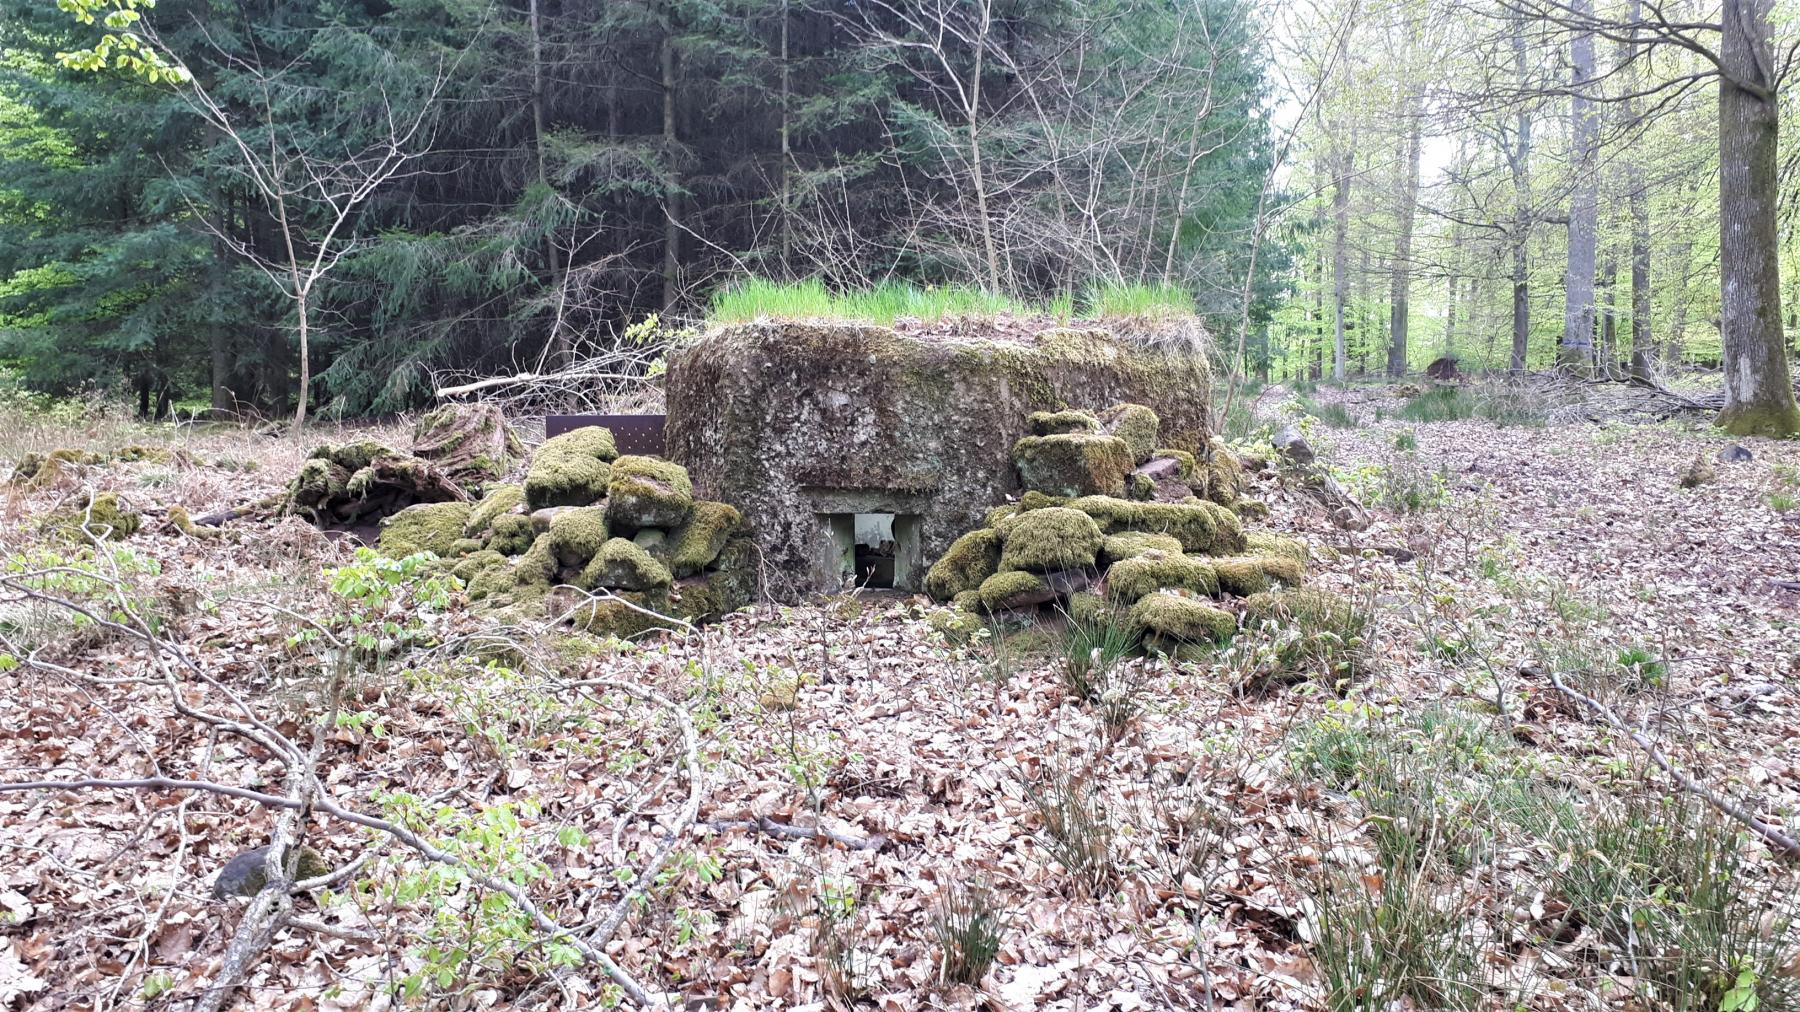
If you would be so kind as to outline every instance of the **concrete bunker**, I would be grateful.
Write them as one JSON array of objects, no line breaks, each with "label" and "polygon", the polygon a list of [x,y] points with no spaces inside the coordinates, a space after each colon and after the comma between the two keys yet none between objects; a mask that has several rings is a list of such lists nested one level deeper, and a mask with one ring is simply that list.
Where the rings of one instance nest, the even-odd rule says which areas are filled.
[{"label": "concrete bunker", "polygon": [[854,323],[767,322],[719,327],[672,350],[668,357],[666,444],[668,457],[688,468],[697,493],[741,508],[762,556],[765,592],[782,600],[855,586],[921,590],[926,567],[993,507],[1022,491],[1012,452],[1034,412],[1138,402],[1157,412],[1164,446],[1193,453],[1207,446],[1210,370],[1198,354],[1131,341],[1099,328],[1056,328],[1013,336],[994,328],[965,327],[952,334],[918,334]]}]

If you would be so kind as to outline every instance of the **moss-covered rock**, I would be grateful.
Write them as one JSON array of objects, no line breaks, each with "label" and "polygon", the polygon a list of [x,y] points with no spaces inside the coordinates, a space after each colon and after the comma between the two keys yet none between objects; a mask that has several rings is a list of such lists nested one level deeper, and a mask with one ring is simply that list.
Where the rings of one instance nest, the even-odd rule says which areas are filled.
[{"label": "moss-covered rock", "polygon": [[570,507],[560,511],[554,516],[548,530],[539,540],[548,546],[550,557],[559,569],[580,571],[599,554],[601,549],[609,540],[608,513],[603,507]]},{"label": "moss-covered rock", "polygon": [[1102,545],[1101,562],[1105,565],[1110,565],[1122,560],[1153,552],[1174,555],[1183,553],[1180,540],[1170,535],[1138,531],[1126,531],[1118,534],[1107,535]]},{"label": "moss-covered rock", "polygon": [[984,581],[999,570],[1001,549],[1001,534],[992,528],[982,528],[966,533],[955,541],[940,559],[931,566],[926,575],[924,588],[934,600],[949,601],[966,592],[978,590]]},{"label": "moss-covered rock", "polygon": [[289,483],[280,508],[283,514],[300,516],[325,529],[350,529],[375,524],[415,504],[467,502],[466,492],[428,462],[367,439],[339,444],[328,444],[315,448]]},{"label": "moss-covered rock", "polygon": [[1031,434],[1041,436],[1075,433],[1097,433],[1101,431],[1100,421],[1090,413],[1077,410],[1039,411],[1030,413],[1027,420]]},{"label": "moss-covered rock", "polygon": [[1135,464],[1140,464],[1150,459],[1160,440],[1160,419],[1154,410],[1140,404],[1124,403],[1112,406],[1100,415],[1103,431],[1124,441],[1129,449]]},{"label": "moss-covered rock", "polygon": [[1291,557],[1272,556],[1246,556],[1214,559],[1213,563],[1221,592],[1237,596],[1246,597],[1268,590],[1275,584],[1299,585],[1304,579],[1304,567]]},{"label": "moss-covered rock", "polygon": [[1082,626],[1093,626],[1106,620],[1111,613],[1111,607],[1104,598],[1097,594],[1085,591],[1081,591],[1070,595],[1067,602],[1067,612],[1071,621]]},{"label": "moss-covered rock", "polygon": [[952,598],[951,603],[956,607],[971,612],[978,612],[982,605],[979,588],[958,593]]},{"label": "moss-covered rock", "polygon": [[679,579],[674,586],[672,605],[677,615],[694,624],[716,620],[755,603],[758,583],[758,550],[754,541],[747,536],[740,534],[729,539],[709,569],[699,574]]},{"label": "moss-covered rock", "polygon": [[1101,495],[1124,496],[1126,489],[1126,478],[1136,463],[1125,441],[1113,436],[1082,433],[1066,433],[1057,435],[1024,437],[1014,444],[1013,456],[1021,481],[1027,488],[1052,495],[1073,496]]},{"label": "moss-covered rock", "polygon": [[558,506],[588,506],[606,497],[611,475],[610,463],[618,458],[616,444],[610,430],[597,426],[587,426],[553,437],[542,444],[532,458],[524,485],[526,498],[530,509]]},{"label": "moss-covered rock", "polygon": [[670,462],[643,456],[623,456],[613,462],[607,492],[607,514],[610,525],[625,531],[634,531],[646,527],[675,528],[684,524],[694,503],[693,491],[686,469]]},{"label": "moss-covered rock", "polygon": [[471,553],[458,560],[452,568],[452,574],[464,583],[470,590],[471,599],[475,597],[472,585],[478,576],[489,570],[505,570],[508,565],[508,558],[495,550],[483,549]]},{"label": "moss-covered rock", "polygon": [[991,528],[997,527],[1003,522],[1016,515],[1020,512],[1020,506],[1014,502],[997,506],[987,512],[984,516],[981,526]]},{"label": "moss-covered rock", "polygon": [[594,634],[626,640],[634,639],[653,631],[676,628],[668,619],[672,614],[671,604],[666,594],[660,591],[645,592],[619,591],[609,597],[583,603],[572,611],[570,619],[575,628]]},{"label": "moss-covered rock", "polygon": [[1219,580],[1210,561],[1179,554],[1150,552],[1117,562],[1107,570],[1105,577],[1106,594],[1111,600],[1123,604],[1129,604],[1159,590],[1182,590],[1201,595],[1216,595],[1219,589]]},{"label": "moss-covered rock", "polygon": [[1185,482],[1192,482],[1198,474],[1197,460],[1194,454],[1184,450],[1165,447],[1159,447],[1152,452],[1150,460],[1167,459],[1175,461],[1177,465],[1175,476]]},{"label": "moss-covered rock", "polygon": [[1193,481],[1197,495],[1204,499],[1229,507],[1235,504],[1242,489],[1243,470],[1236,457],[1222,441],[1215,437],[1204,448],[1196,463],[1196,475]]},{"label": "moss-covered rock", "polygon": [[525,498],[523,486],[514,484],[502,484],[490,488],[472,510],[464,532],[465,536],[478,537],[488,530],[495,520],[503,514],[512,513],[523,505]]},{"label": "moss-covered rock", "polygon": [[999,565],[1001,572],[1023,570],[1038,573],[1092,566],[1104,539],[1097,523],[1085,513],[1065,507],[1050,507],[1019,514],[1006,529]]},{"label": "moss-covered rock", "polygon": [[1131,531],[1166,534],[1180,541],[1183,551],[1194,554],[1222,554],[1243,551],[1244,535],[1238,518],[1227,509],[1211,502],[1177,503],[1138,502],[1112,497],[1090,496],[1074,500],[1068,505],[1093,517],[1107,534]]},{"label": "moss-covered rock", "polygon": [[674,576],[683,577],[692,575],[715,562],[728,540],[742,527],[743,517],[735,507],[719,502],[700,500],[694,502],[686,523],[672,532],[668,542],[668,562]]},{"label": "moss-covered rock", "polygon": [[1221,642],[1229,638],[1237,629],[1237,620],[1233,614],[1203,601],[1169,592],[1161,592],[1147,595],[1131,608],[1129,615],[1131,623],[1144,631],[1147,645],[1157,649],[1166,649],[1173,644]]},{"label": "moss-covered rock", "polygon": [[1022,571],[1012,571],[998,573],[984,581],[978,591],[984,608],[990,611],[998,611],[1035,606],[1047,602],[1055,596],[1048,583],[1039,575]]},{"label": "moss-covered rock", "polygon": [[1303,565],[1309,561],[1309,552],[1304,543],[1296,539],[1278,535],[1264,531],[1252,531],[1245,534],[1245,550],[1247,554],[1285,557]]},{"label": "moss-covered rock", "polygon": [[86,502],[51,513],[45,518],[46,527],[72,540],[83,542],[93,539],[118,541],[127,538],[138,531],[142,522],[140,513],[129,506],[113,491],[94,493]]},{"label": "moss-covered rock", "polygon": [[382,520],[378,543],[380,552],[394,559],[420,552],[429,552],[440,557],[449,557],[454,543],[460,539],[473,507],[466,502],[414,504]]},{"label": "moss-covered rock", "polygon": [[485,544],[482,539],[472,538],[459,538],[452,542],[446,557],[451,558],[460,558],[485,548]]},{"label": "moss-covered rock", "polygon": [[1368,620],[1346,597],[1331,591],[1312,588],[1296,588],[1258,593],[1247,598],[1244,603],[1247,626],[1271,621],[1281,626],[1296,625],[1308,632],[1328,632],[1345,640],[1361,635]]},{"label": "moss-covered rock", "polygon": [[124,462],[170,463],[174,458],[173,453],[168,448],[136,444],[119,447],[113,454],[113,459]]},{"label": "moss-covered rock", "polygon": [[515,513],[503,513],[490,522],[486,545],[504,555],[512,556],[524,554],[532,545],[538,535],[528,517]]},{"label": "moss-covered rock", "polygon": [[585,588],[602,588],[620,590],[666,592],[673,582],[670,572],[647,551],[632,541],[621,538],[612,538],[605,542],[584,569],[576,583]]}]

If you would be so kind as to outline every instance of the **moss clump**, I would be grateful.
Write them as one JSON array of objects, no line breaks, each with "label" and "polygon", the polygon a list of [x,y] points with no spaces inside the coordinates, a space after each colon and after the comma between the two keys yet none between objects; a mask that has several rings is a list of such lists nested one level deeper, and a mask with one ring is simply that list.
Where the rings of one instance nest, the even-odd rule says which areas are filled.
[{"label": "moss clump", "polygon": [[1026,436],[1014,444],[1013,457],[1022,482],[1027,488],[1052,495],[1073,496],[1101,495],[1120,496],[1125,494],[1126,478],[1136,464],[1125,441],[1113,436],[1082,433],[1066,433],[1046,436]]},{"label": "moss clump", "polygon": [[560,567],[573,570],[580,570],[596,557],[609,539],[608,513],[603,507],[594,506],[562,509],[554,515],[547,531],[539,541],[547,545],[551,560]]},{"label": "moss clump", "polygon": [[1274,583],[1297,585],[1304,580],[1304,568],[1299,562],[1284,556],[1252,556],[1216,559],[1213,564],[1218,576],[1219,586],[1222,592],[1232,595],[1246,597],[1269,590]]},{"label": "moss clump", "polygon": [[1231,507],[1243,520],[1258,520],[1267,519],[1270,515],[1270,508],[1261,501],[1239,498]]},{"label": "moss clump", "polygon": [[472,510],[464,532],[465,536],[476,537],[486,531],[500,515],[514,511],[525,502],[525,492],[523,486],[512,484],[503,484],[491,488]]},{"label": "moss clump", "polygon": [[217,527],[195,525],[190,513],[183,505],[172,504],[167,507],[168,523],[186,536],[202,539],[219,538],[224,533]]},{"label": "moss clump", "polygon": [[969,612],[978,612],[981,606],[981,599],[979,589],[963,591],[955,595],[951,603],[956,607]]},{"label": "moss clump", "polygon": [[754,542],[748,536],[740,535],[729,539],[710,569],[699,575],[685,578],[676,583],[672,603],[675,613],[691,623],[713,621],[752,604],[756,598],[759,554]]},{"label": "moss clump", "polygon": [[670,462],[642,456],[625,456],[613,461],[607,492],[607,520],[616,527],[633,531],[647,527],[674,528],[683,525],[694,502],[691,483],[685,468]]},{"label": "moss clump", "polygon": [[1225,506],[1234,505],[1242,488],[1242,468],[1235,456],[1223,442],[1215,437],[1208,444],[1202,457],[1198,460],[1196,477],[1193,482],[1197,496]]},{"label": "moss clump", "polygon": [[1310,559],[1309,551],[1304,543],[1295,539],[1261,531],[1254,531],[1245,533],[1245,549],[1248,554],[1260,556],[1277,556],[1291,559],[1303,565]]},{"label": "moss clump", "polygon": [[1032,412],[1028,417],[1029,430],[1033,435],[1042,436],[1075,433],[1098,433],[1101,429],[1100,421],[1089,413],[1077,410]]},{"label": "moss clump", "polygon": [[1144,631],[1148,645],[1154,648],[1164,648],[1171,644],[1221,642],[1229,638],[1237,629],[1237,621],[1232,613],[1201,601],[1167,592],[1147,595],[1133,606],[1129,615],[1131,623]]},{"label": "moss clump", "polygon": [[1244,535],[1238,518],[1227,509],[1211,502],[1174,503],[1136,502],[1114,497],[1091,496],[1074,500],[1068,505],[1093,517],[1107,534],[1133,531],[1167,534],[1180,541],[1183,551],[1196,554],[1221,554],[1243,551]]},{"label": "moss clump", "polygon": [[1110,613],[1110,607],[1102,596],[1089,592],[1081,591],[1070,595],[1067,602],[1067,612],[1070,620],[1078,626],[1091,627],[1104,621]]},{"label": "moss clump", "polygon": [[114,454],[114,459],[123,462],[169,463],[173,458],[173,454],[167,448],[150,446],[139,444],[131,444],[119,448]]},{"label": "moss clump", "polygon": [[1109,408],[1100,417],[1104,431],[1124,441],[1132,454],[1134,463],[1140,464],[1150,459],[1160,438],[1160,419],[1153,409],[1140,404],[1122,403]]},{"label": "moss clump", "polygon": [[604,543],[585,568],[577,581],[578,585],[587,588],[602,588],[620,590],[666,592],[673,581],[670,572],[644,549],[632,541],[621,538],[612,538]]},{"label": "moss clump", "polygon": [[90,539],[109,540],[122,540],[137,532],[141,525],[141,515],[127,505],[114,492],[101,492],[93,495],[89,501],[81,506],[52,513],[46,519],[46,526],[71,539],[84,542]]},{"label": "moss clump", "polygon": [[1027,489],[1019,498],[1019,511],[1024,512],[1067,505],[1071,497],[1066,496],[1052,495],[1033,489]]},{"label": "moss clump", "polygon": [[1001,551],[1001,534],[990,528],[982,528],[967,533],[958,538],[927,572],[924,585],[927,593],[934,599],[940,601],[950,600],[965,592],[977,590],[986,579],[998,571]]},{"label": "moss clump", "polygon": [[693,575],[714,562],[731,536],[742,526],[742,514],[729,504],[702,500],[694,502],[686,523],[671,533],[667,545],[668,562],[674,576],[681,577]]},{"label": "moss clump", "polygon": [[999,565],[1001,572],[1018,571],[1046,572],[1092,566],[1104,539],[1098,524],[1086,513],[1065,507],[1051,507],[1024,513],[1014,519],[1005,534]]},{"label": "moss clump", "polygon": [[496,517],[490,525],[487,547],[509,556],[523,554],[531,547],[537,536],[529,518],[523,515],[507,513]]},{"label": "moss clump", "polygon": [[1310,633],[1327,632],[1346,640],[1362,635],[1368,618],[1341,594],[1311,587],[1256,593],[1245,600],[1246,621],[1252,623],[1272,622],[1282,625],[1296,625]]},{"label": "moss clump", "polygon": [[1010,503],[994,507],[985,514],[982,526],[992,528],[997,526],[1020,512],[1020,505]]},{"label": "moss clump", "polygon": [[1152,552],[1115,563],[1106,573],[1105,587],[1108,598],[1122,604],[1129,604],[1158,591],[1176,589],[1209,596],[1219,593],[1220,579],[1209,561],[1178,554],[1167,554]]},{"label": "moss clump", "polygon": [[527,502],[532,509],[554,506],[586,506],[597,502],[607,494],[611,472],[609,464],[619,456],[610,430],[594,425],[573,430],[548,440],[536,452],[528,469],[524,489]]},{"label": "moss clump", "polygon": [[452,569],[452,575],[463,581],[466,586],[472,584],[476,577],[486,571],[497,569],[504,570],[508,564],[507,558],[499,552],[487,548],[470,553],[455,563]]},{"label": "moss clump", "polygon": [[461,538],[472,508],[469,503],[459,502],[413,504],[386,518],[382,523],[378,541],[378,549],[388,557],[399,558],[419,552],[429,552],[440,557],[449,557],[453,544]]},{"label": "moss clump", "polygon": [[1001,572],[985,580],[978,590],[983,607],[990,611],[997,611],[1040,604],[1049,599],[1051,593],[1046,583],[1037,575],[1022,571]]},{"label": "moss clump", "polygon": [[1127,531],[1122,533],[1105,536],[1102,546],[1102,561],[1108,565],[1151,552],[1158,552],[1168,555],[1180,554],[1182,550],[1181,541],[1169,535],[1137,531]]},{"label": "moss clump", "polygon": [[459,538],[451,543],[447,558],[459,558],[484,549],[484,543],[481,539],[471,538]]}]

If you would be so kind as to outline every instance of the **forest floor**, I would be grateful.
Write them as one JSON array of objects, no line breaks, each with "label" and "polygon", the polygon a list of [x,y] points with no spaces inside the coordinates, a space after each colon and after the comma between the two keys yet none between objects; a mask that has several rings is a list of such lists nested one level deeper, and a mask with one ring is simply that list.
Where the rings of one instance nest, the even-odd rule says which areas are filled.
[{"label": "forest floor", "polygon": [[[39,572],[30,588],[87,606],[93,618],[0,590],[0,781],[165,776],[276,790],[281,767],[270,754],[177,715],[170,702],[229,710],[232,694],[286,734],[318,714],[326,648],[308,627],[369,632],[318,768],[337,803],[404,823],[524,890],[558,923],[589,935],[618,908],[625,920],[604,947],[629,976],[679,1009],[1800,1008],[1793,865],[1673,787],[1630,738],[1552,686],[1551,675],[1606,706],[1678,766],[1763,820],[1800,832],[1800,443],[1742,440],[1752,456],[1687,489],[1682,475],[1731,444],[1696,417],[1657,423],[1590,420],[1579,403],[1516,406],[1505,420],[1408,421],[1400,391],[1387,386],[1264,392],[1254,406],[1273,426],[1292,420],[1370,511],[1368,530],[1341,531],[1319,505],[1271,467],[1250,490],[1272,508],[1264,526],[1308,543],[1314,584],[1344,592],[1372,619],[1339,671],[1272,685],[1282,630],[1248,630],[1207,661],[1126,660],[1095,699],[1071,692],[1063,639],[1042,627],[952,645],[932,629],[923,599],[849,594],[797,607],[760,607],[686,637],[608,646],[540,627],[500,625],[412,575],[371,599],[372,563],[295,519],[227,526],[222,537],[193,537],[161,519],[171,504],[197,515],[278,491],[306,447],[236,431],[180,433],[81,417],[0,420],[0,460],[57,446],[177,445],[174,461],[95,464],[44,490],[0,492],[2,576]],[[97,788],[0,792],[0,1009],[189,1008],[217,973],[243,904],[211,898],[212,879],[230,856],[267,841],[275,817],[252,801],[222,795]],[[496,896],[344,822],[314,817],[307,838],[331,866],[371,853],[349,884],[298,903],[317,930],[285,930],[250,975],[243,1008],[602,1008],[619,994]],[[145,511],[145,529],[117,545],[81,548],[44,533],[41,517],[106,489]],[[647,884],[628,873],[671,827],[683,830],[673,859]],[[656,691],[680,712],[593,684],[596,677]],[[211,681],[157,675],[177,650]],[[153,629],[157,651],[107,620]]]}]

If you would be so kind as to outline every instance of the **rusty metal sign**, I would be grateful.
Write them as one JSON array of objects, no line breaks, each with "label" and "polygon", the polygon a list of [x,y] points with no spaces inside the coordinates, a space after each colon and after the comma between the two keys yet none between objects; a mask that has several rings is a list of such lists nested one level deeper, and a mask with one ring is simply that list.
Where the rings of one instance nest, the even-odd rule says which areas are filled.
[{"label": "rusty metal sign", "polygon": [[621,454],[666,456],[664,437],[666,414],[630,414],[625,415],[546,415],[545,420],[546,438],[554,437],[582,427],[601,426],[610,430]]}]

